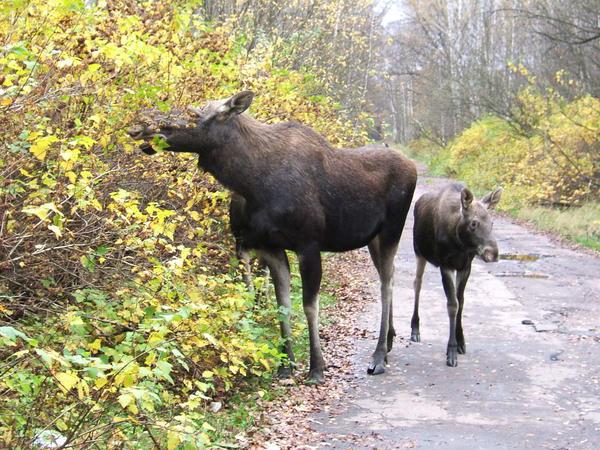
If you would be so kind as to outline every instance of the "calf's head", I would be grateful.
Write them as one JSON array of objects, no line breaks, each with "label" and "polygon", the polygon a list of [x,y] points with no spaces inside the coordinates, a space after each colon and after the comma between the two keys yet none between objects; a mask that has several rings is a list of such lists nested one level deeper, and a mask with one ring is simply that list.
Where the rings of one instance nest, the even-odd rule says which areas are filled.
[{"label": "calf's head", "polygon": [[165,113],[155,110],[147,110],[140,113],[136,124],[129,129],[128,133],[133,139],[145,142],[139,146],[141,150],[148,154],[156,153],[152,146],[153,142],[159,141],[164,148],[168,151],[201,153],[206,150],[217,147],[227,140],[228,131],[232,121],[249,107],[255,94],[250,91],[243,91],[225,100],[209,101],[201,108],[189,107],[185,111],[179,110],[173,110]]},{"label": "calf's head", "polygon": [[488,211],[494,208],[498,203],[501,197],[502,189],[499,188],[487,194],[480,200],[476,200],[470,190],[465,187],[461,192],[461,215],[457,229],[458,235],[462,243],[467,247],[473,251],[486,262],[496,262],[498,259],[498,247],[492,233],[492,228],[493,222]]}]

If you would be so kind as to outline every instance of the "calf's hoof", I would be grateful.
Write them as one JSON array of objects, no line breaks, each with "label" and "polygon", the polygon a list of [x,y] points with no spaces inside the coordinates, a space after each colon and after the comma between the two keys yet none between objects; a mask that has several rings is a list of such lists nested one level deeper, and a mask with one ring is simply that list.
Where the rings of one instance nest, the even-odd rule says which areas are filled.
[{"label": "calf's hoof", "polygon": [[419,331],[412,331],[411,334],[410,340],[414,342],[420,342],[421,340]]},{"label": "calf's hoof", "polygon": [[457,367],[458,357],[457,346],[452,346],[454,347],[448,347],[447,352],[447,359],[446,364],[451,367]]}]

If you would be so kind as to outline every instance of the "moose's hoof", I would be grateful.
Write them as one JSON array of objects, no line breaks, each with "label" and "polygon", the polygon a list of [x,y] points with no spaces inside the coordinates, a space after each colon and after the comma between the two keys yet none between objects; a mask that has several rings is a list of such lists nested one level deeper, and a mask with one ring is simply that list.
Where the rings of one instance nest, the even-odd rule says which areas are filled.
[{"label": "moose's hoof", "polygon": [[452,367],[457,367],[458,363],[458,362],[456,357],[453,358],[447,357],[447,361],[446,362],[447,366]]},{"label": "moose's hoof", "polygon": [[466,354],[466,346],[463,342],[463,344],[458,344],[457,350],[458,354]]},{"label": "moose's hoof", "polygon": [[447,351],[447,360],[446,362],[448,366],[452,367],[456,367],[458,362],[458,357],[457,346],[452,346],[454,347],[449,347]]},{"label": "moose's hoof", "polygon": [[385,371],[385,367],[383,363],[379,364],[370,364],[366,372],[370,375],[376,375],[383,374]]},{"label": "moose's hoof", "polygon": [[414,342],[419,342],[421,341],[420,334],[418,331],[413,331],[411,334],[410,340]]},{"label": "moose's hoof", "polygon": [[309,372],[308,376],[304,383],[306,385],[319,385],[324,383],[325,381],[324,377],[323,372],[322,370],[313,370],[312,368]]}]

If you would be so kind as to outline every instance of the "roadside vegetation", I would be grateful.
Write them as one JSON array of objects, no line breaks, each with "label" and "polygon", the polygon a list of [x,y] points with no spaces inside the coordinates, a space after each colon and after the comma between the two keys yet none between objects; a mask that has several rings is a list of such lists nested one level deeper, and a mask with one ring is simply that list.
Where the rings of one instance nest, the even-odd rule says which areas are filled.
[{"label": "roadside vegetation", "polygon": [[[556,233],[577,243],[596,250],[600,249],[600,154],[597,147],[600,140],[600,101],[588,94],[570,101],[561,96],[555,88],[540,89],[525,67],[513,67],[528,79],[528,85],[518,93],[510,119],[489,115],[479,119],[445,146],[440,146],[423,139],[412,142],[410,152],[429,166],[434,174],[443,174],[462,180],[480,192],[499,186],[504,187],[503,199],[498,208],[533,223],[541,229]],[[572,79],[564,79],[564,74],[558,73],[555,80],[558,85],[573,83]]]},{"label": "roadside vegetation", "polygon": [[[350,120],[311,73],[273,65],[273,46],[256,41],[251,51],[231,21],[208,21],[197,11],[202,2],[187,1],[123,2],[84,2],[76,0],[11,0],[0,5],[0,103],[2,132],[0,136],[0,440],[0,448],[31,448],[53,440],[62,445],[79,448],[198,448],[235,442],[234,435],[248,424],[247,403],[271,394],[265,388],[281,359],[277,311],[273,301],[258,304],[239,279],[228,226],[228,195],[211,177],[199,171],[192,156],[162,154],[152,158],[143,155],[124,132],[138,110],[146,107],[173,108],[225,97],[245,88],[258,93],[251,113],[265,121],[299,120],[317,129],[337,147],[365,143],[366,134],[360,118]],[[296,315],[294,336],[303,343],[303,317]],[[225,401],[233,402],[227,413],[213,414]],[[266,279],[256,278],[257,291]]]}]

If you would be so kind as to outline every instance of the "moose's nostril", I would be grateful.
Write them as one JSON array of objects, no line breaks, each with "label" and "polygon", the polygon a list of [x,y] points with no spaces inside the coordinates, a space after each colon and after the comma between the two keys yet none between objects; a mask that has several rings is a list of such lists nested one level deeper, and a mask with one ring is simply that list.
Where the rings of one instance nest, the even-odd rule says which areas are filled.
[{"label": "moose's nostril", "polygon": [[485,249],[483,256],[483,260],[486,262],[497,262],[498,260],[498,253],[491,249],[487,249],[486,251]]},{"label": "moose's nostril", "polygon": [[127,132],[132,138],[136,138],[140,137],[144,130],[143,128],[139,126],[134,126],[136,127],[131,127]]}]

